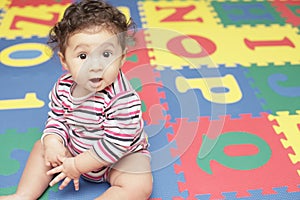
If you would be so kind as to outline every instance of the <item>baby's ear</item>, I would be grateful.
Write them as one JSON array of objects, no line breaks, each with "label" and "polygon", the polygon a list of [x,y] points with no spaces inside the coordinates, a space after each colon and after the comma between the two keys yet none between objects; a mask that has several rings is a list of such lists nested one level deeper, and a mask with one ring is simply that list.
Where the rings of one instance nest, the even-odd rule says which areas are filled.
[{"label": "baby's ear", "polygon": [[122,55],[121,66],[122,67],[126,61],[127,55],[127,49],[128,51],[127,46],[123,51]]},{"label": "baby's ear", "polygon": [[65,57],[63,54],[63,52],[62,54],[59,50],[58,55],[62,66],[65,70],[69,70],[68,66],[66,62]]}]

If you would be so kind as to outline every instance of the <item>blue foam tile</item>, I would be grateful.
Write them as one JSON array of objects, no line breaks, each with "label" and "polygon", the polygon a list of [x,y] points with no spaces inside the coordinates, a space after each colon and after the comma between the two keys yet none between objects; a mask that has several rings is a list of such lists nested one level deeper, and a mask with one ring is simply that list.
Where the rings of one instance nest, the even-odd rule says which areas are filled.
[{"label": "blue foam tile", "polygon": [[[0,115],[0,133],[3,133],[7,129],[12,128],[16,128],[20,131],[25,131],[29,128],[34,127],[44,128],[45,122],[47,119],[49,97],[48,99],[49,93],[55,82],[62,73],[62,68],[58,58],[54,55],[46,62],[27,67],[18,67],[8,66],[0,62],[0,66],[1,76],[0,80],[1,88],[0,100],[24,99],[27,93],[35,93],[38,99],[44,102],[44,104],[41,108],[11,109],[1,110]],[[28,43],[34,43],[47,44],[47,38],[42,38],[32,37],[34,38],[26,39],[18,38],[14,40],[9,40],[1,39],[0,53],[4,49],[17,44]],[[21,53],[24,51],[17,51],[12,55],[19,56],[30,55]]]},{"label": "blue foam tile", "polygon": [[92,199],[94,199],[99,196],[110,187],[108,183],[94,183],[86,181],[85,180],[81,178],[80,181],[80,190],[75,192],[73,184],[71,183],[63,190],[53,191],[55,190],[50,190],[48,194],[48,199],[55,200],[62,200],[60,199],[73,200]]},{"label": "blue foam tile", "polygon": [[182,197],[185,193],[179,192],[178,187],[178,182],[183,182],[184,180],[183,174],[176,174],[174,168],[174,164],[179,164],[180,162],[178,157],[173,157],[170,150],[176,148],[176,142],[174,141],[168,142],[168,134],[173,134],[173,129],[170,127],[166,127],[165,121],[160,121],[160,124],[156,125],[149,125],[145,127],[145,131],[147,132],[149,136],[150,150],[152,158],[151,163],[151,168],[152,166],[154,184],[153,185],[153,193],[150,198],[160,198],[164,200],[168,200],[175,196]]},{"label": "blue foam tile", "polygon": [[[230,115],[234,118],[239,118],[241,114],[246,114],[251,113],[253,117],[259,116],[263,109],[252,88],[248,81],[248,79],[245,75],[245,71],[246,69],[240,66],[234,67],[227,67],[211,68],[203,67],[200,69],[194,69],[188,67],[184,67],[180,70],[172,70],[167,68],[161,72],[161,81],[164,85],[160,90],[165,93],[166,98],[161,100],[162,103],[167,103],[168,107],[167,113],[171,116],[171,121],[174,122],[178,118],[187,118],[191,121],[197,121],[199,116],[211,116],[212,119],[216,119],[219,116]],[[220,78],[226,75],[230,75],[234,77],[242,95],[241,99],[239,101],[232,103],[226,103],[222,104],[208,101],[203,95],[201,89],[192,88],[183,93],[177,90],[176,79],[179,77],[183,77],[186,79],[209,78]],[[224,90],[229,89],[224,86]],[[215,89],[223,89],[221,88],[212,88]]]},{"label": "blue foam tile", "polygon": [[245,197],[237,197],[237,193],[235,192],[225,192],[221,194],[225,197],[225,200],[296,200],[300,199],[300,191],[290,192],[288,192],[288,187],[276,187],[278,188],[273,188],[274,192],[273,194],[264,194],[262,189],[253,190],[249,190],[249,196]]},{"label": "blue foam tile", "polygon": [[0,188],[6,188],[10,187],[17,186],[20,178],[25,167],[29,153],[28,151],[20,150],[13,150],[11,154],[12,159],[17,160],[20,165],[20,167],[17,172],[10,175],[1,175],[0,173]]}]

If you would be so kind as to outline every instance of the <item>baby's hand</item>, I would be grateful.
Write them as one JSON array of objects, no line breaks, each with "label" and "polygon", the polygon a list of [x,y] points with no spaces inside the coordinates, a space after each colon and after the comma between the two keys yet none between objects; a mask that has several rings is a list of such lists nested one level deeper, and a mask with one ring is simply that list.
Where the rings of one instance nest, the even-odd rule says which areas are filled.
[{"label": "baby's hand", "polygon": [[48,136],[44,138],[44,157],[46,166],[49,166],[56,167],[62,164],[62,162],[58,159],[58,155],[59,156],[63,158],[66,157],[67,151],[61,141],[54,137],[52,137]]},{"label": "baby's hand", "polygon": [[59,155],[58,158],[62,163],[63,164],[59,166],[52,169],[47,172],[47,175],[53,175],[59,173],[49,184],[51,187],[60,181],[63,180],[63,181],[59,188],[60,190],[64,189],[73,179],[74,186],[76,191],[80,190],[79,189],[79,178],[81,174],[76,167],[75,163],[75,159],[74,157],[66,158],[61,158]]}]

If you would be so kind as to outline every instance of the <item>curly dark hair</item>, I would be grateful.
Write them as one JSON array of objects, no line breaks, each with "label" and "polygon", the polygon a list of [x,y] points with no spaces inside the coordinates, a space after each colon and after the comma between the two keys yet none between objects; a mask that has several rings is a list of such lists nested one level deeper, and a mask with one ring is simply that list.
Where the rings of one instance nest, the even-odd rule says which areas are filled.
[{"label": "curly dark hair", "polygon": [[126,45],[126,40],[129,36],[128,31],[132,28],[134,31],[135,25],[131,17],[127,22],[126,16],[116,8],[109,4],[103,1],[99,0],[83,0],[83,1],[75,3],[71,5],[66,9],[63,17],[61,21],[59,22],[50,30],[48,44],[50,45],[54,45],[54,49],[58,48],[60,52],[64,54],[69,37],[73,34],[84,29],[96,26],[101,26],[112,33],[117,34],[122,50],[124,50]]}]

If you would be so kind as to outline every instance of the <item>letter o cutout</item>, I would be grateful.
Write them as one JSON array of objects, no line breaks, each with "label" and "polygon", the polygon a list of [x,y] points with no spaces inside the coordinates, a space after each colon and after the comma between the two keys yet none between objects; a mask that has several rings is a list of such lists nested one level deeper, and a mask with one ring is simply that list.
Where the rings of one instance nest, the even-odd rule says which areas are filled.
[{"label": "letter o cutout", "polygon": [[[188,58],[207,57],[207,56],[212,54],[216,51],[217,47],[216,47],[215,43],[207,38],[196,35],[184,35],[176,37],[175,37],[170,40],[167,44],[167,47],[170,51],[179,56],[183,56]],[[197,42],[202,49],[203,50],[197,53],[192,53],[188,52],[185,48],[182,43],[183,40],[187,40],[185,39],[191,39]]]},{"label": "letter o cutout", "polygon": [[[48,46],[44,44],[38,43],[20,43],[22,44],[18,44],[8,47],[0,52],[0,61],[4,64],[11,67],[27,67],[34,66],[38,65],[47,61],[53,56],[53,52],[51,48]],[[11,53],[15,53],[20,51],[39,51],[41,54],[33,58],[29,58],[15,59],[11,57]]]}]

